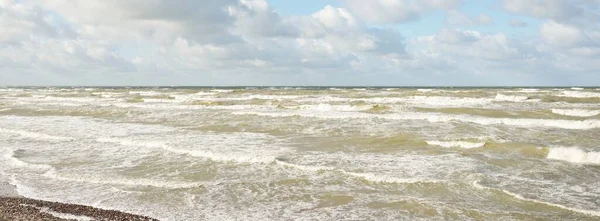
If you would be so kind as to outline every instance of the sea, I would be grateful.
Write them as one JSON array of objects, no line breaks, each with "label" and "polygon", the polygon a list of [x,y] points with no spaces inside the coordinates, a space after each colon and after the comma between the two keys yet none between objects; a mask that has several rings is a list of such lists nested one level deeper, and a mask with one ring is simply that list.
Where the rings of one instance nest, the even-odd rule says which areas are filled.
[{"label": "sea", "polygon": [[87,205],[145,215],[162,220],[501,220],[600,220],[600,88],[533,88],[529,87],[479,88],[293,87],[0,87],[0,176],[7,177],[21,195],[30,198]]}]

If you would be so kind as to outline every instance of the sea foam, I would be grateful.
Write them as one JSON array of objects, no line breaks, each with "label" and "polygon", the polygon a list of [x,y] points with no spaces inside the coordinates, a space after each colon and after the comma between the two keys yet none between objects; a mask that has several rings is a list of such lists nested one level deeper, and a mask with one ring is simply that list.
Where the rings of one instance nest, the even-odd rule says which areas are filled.
[{"label": "sea foam", "polygon": [[254,115],[276,117],[286,117],[295,116],[334,119],[373,119],[406,120],[425,120],[431,122],[450,122],[455,121],[479,124],[482,125],[503,125],[528,128],[531,127],[550,127],[568,129],[572,129],[585,130],[589,129],[600,128],[600,120],[566,120],[556,119],[506,118],[495,118],[466,115],[437,114],[427,113],[404,113],[382,114],[373,114],[350,112],[308,112],[304,111],[290,112],[268,112],[246,111],[244,112],[234,112],[231,114],[240,115]]},{"label": "sea foam", "polygon": [[548,154],[547,158],[552,159],[570,162],[580,164],[592,164],[596,165],[600,164],[600,152],[587,152],[579,148],[575,147],[558,147],[554,148],[551,148]]},{"label": "sea foam", "polygon": [[553,207],[555,207],[566,210],[574,212],[588,215],[593,216],[600,216],[600,212],[596,211],[569,207],[555,203],[547,202],[541,200],[528,198],[516,193],[511,192],[503,189],[495,188],[482,185],[477,181],[474,181],[470,184],[477,189],[483,190],[487,190],[498,191],[515,198],[523,201],[527,201],[542,204]]},{"label": "sea foam", "polygon": [[434,145],[449,148],[456,147],[468,149],[474,148],[478,148],[482,147],[487,143],[483,142],[477,142],[457,141],[427,141],[427,144],[432,145]]},{"label": "sea foam", "polygon": [[552,113],[562,115],[568,116],[583,117],[588,117],[595,116],[600,114],[600,110],[595,110],[577,109],[551,109]]},{"label": "sea foam", "polygon": [[561,96],[564,97],[583,98],[593,98],[600,97],[600,93],[591,92],[577,91],[563,91],[562,93],[557,96]]},{"label": "sea foam", "polygon": [[50,141],[72,141],[76,139],[72,137],[59,136],[56,136],[40,133],[21,130],[17,130],[7,129],[0,128],[0,133],[3,133],[14,134],[24,138],[39,140]]},{"label": "sea foam", "polygon": [[525,101],[529,99],[527,96],[511,95],[509,95],[497,94],[494,100],[501,101],[519,102]]}]

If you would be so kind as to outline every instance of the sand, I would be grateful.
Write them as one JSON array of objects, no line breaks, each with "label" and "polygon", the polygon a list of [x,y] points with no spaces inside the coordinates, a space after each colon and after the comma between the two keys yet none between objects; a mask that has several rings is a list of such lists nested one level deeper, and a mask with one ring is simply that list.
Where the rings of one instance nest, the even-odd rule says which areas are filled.
[{"label": "sand", "polygon": [[7,179],[0,177],[0,221],[34,221],[75,220],[93,220],[104,221],[121,220],[125,221],[150,220],[157,220],[152,218],[143,216],[135,215],[113,210],[105,210],[87,206],[46,201],[31,199],[19,196],[14,186],[7,182]]}]

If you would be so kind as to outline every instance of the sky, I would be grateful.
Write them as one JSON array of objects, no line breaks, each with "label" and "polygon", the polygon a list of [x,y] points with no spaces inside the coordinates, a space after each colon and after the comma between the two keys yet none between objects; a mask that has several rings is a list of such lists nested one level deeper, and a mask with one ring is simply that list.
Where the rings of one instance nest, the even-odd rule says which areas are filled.
[{"label": "sky", "polygon": [[280,0],[0,0],[0,85],[59,86],[277,86],[526,86],[600,86],[600,0],[304,0],[300,1]]}]

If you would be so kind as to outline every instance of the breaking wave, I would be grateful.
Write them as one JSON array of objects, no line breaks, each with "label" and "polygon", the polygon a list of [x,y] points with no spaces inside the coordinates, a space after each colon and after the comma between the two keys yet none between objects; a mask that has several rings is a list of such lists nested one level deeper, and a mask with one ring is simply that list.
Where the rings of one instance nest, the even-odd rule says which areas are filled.
[{"label": "breaking wave", "polygon": [[595,110],[577,109],[551,109],[552,113],[562,115],[568,116],[583,117],[590,117],[595,116],[600,114],[600,110]]},{"label": "breaking wave", "polygon": [[529,99],[527,96],[509,95],[497,94],[495,98],[495,100],[500,101],[520,102],[525,101]]},{"label": "breaking wave", "polygon": [[558,147],[556,148],[551,148],[548,154],[547,158],[550,159],[565,161],[573,163],[582,164],[592,164],[596,165],[600,164],[600,152],[587,152],[581,149],[574,147]]},{"label": "breaking wave", "polygon": [[540,200],[527,198],[519,194],[515,193],[505,190],[497,188],[490,187],[482,185],[477,181],[473,181],[471,184],[476,188],[482,190],[489,190],[498,191],[515,198],[523,201],[527,201],[542,204],[553,207],[555,207],[566,210],[574,212],[588,215],[593,216],[600,216],[600,212],[597,211],[581,209],[577,208],[573,208],[562,205],[549,202],[542,201]]},{"label": "breaking wave", "polygon": [[203,183],[197,182],[169,181],[162,181],[153,179],[135,178],[130,179],[122,177],[103,177],[96,174],[88,175],[79,174],[75,175],[71,175],[59,174],[56,171],[52,170],[44,174],[44,176],[52,179],[64,181],[75,182],[81,182],[85,183],[124,186],[147,186],[168,189],[174,189],[193,188],[202,186]]},{"label": "breaking wave", "polygon": [[296,116],[335,119],[372,119],[376,118],[380,119],[401,120],[425,120],[431,122],[449,122],[456,121],[486,125],[503,125],[519,127],[550,127],[568,129],[572,129],[585,130],[589,129],[600,128],[600,120],[572,120],[550,119],[540,119],[522,118],[518,119],[512,118],[494,118],[465,115],[428,114],[418,113],[399,113],[379,115],[363,113],[341,112],[323,112],[319,113],[311,112],[263,112],[249,111],[247,112],[233,112],[234,115],[253,115],[275,117],[287,117]]},{"label": "breaking wave", "polygon": [[468,149],[474,148],[478,148],[482,147],[487,143],[485,142],[476,142],[458,141],[427,141],[427,144],[432,145],[440,146],[442,147],[451,148],[456,147]]},{"label": "breaking wave", "polygon": [[595,98],[600,97],[600,93],[591,92],[577,91],[563,91],[559,96],[565,97],[582,98]]},{"label": "breaking wave", "polygon": [[6,129],[0,128],[0,133],[16,134],[17,135],[26,138],[38,140],[51,141],[72,141],[76,139],[72,137],[56,136],[46,134],[27,131],[19,130]]}]

